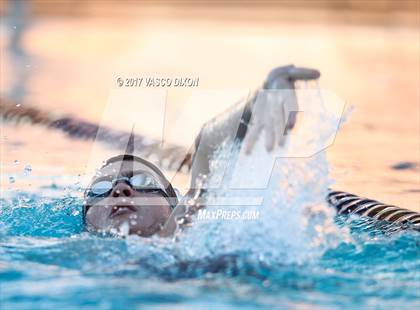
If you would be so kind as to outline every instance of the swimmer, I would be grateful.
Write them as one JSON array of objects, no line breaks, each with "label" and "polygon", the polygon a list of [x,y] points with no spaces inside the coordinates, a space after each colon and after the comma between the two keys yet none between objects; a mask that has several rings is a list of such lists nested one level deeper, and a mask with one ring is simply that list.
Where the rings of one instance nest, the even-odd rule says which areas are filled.
[{"label": "swimmer", "polygon": [[[83,213],[87,230],[93,232],[119,232],[147,237],[154,235],[166,237],[174,234],[180,222],[189,222],[192,215],[205,205],[198,203],[186,203],[192,199],[196,201],[204,192],[201,183],[204,177],[210,174],[210,159],[221,143],[229,139],[243,144],[247,155],[251,153],[256,141],[262,133],[265,133],[265,146],[268,152],[284,143],[284,133],[293,128],[296,121],[295,115],[287,111],[297,111],[297,102],[294,83],[299,80],[317,80],[321,74],[317,70],[297,67],[290,65],[277,68],[271,71],[262,87],[263,92],[257,92],[243,105],[234,106],[227,114],[212,120],[203,126],[195,142],[195,149],[192,153],[191,182],[190,189],[184,198],[180,196],[157,166],[133,154],[133,135],[130,137],[125,154],[108,159],[88,186],[84,194],[85,201]],[[286,90],[281,92],[275,90]]]}]

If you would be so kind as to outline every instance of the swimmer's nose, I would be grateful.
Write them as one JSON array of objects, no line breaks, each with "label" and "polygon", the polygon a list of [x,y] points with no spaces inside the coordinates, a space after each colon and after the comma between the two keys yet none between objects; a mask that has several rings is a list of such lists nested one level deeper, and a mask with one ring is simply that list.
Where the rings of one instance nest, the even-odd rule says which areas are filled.
[{"label": "swimmer's nose", "polygon": [[111,197],[133,197],[135,193],[131,186],[123,182],[118,182],[113,188],[111,193]]}]

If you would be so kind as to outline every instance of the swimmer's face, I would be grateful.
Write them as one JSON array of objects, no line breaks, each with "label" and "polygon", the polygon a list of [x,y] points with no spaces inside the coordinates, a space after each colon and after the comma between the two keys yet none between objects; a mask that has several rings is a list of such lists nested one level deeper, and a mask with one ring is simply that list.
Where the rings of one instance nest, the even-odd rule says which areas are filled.
[{"label": "swimmer's face", "polygon": [[167,186],[166,181],[148,166],[133,160],[120,160],[112,163],[100,169],[98,178],[94,179],[85,194],[86,204],[86,212],[85,217],[88,230],[100,232],[108,232],[112,231],[122,233],[135,234],[146,237],[154,234],[159,231],[162,226],[170,216],[172,209],[165,191]]}]

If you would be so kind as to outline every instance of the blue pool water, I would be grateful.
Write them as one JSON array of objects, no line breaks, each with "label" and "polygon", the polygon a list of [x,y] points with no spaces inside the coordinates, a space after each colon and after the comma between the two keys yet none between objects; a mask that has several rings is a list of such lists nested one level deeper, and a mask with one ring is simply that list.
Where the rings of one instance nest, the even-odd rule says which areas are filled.
[{"label": "blue pool water", "polygon": [[[149,309],[190,309],[203,308],[252,309],[258,307],[270,309],[274,307],[293,309],[297,308],[332,309],[338,308],[405,309],[418,309],[420,293],[420,271],[419,235],[414,232],[394,232],[391,227],[379,227],[368,221],[359,219],[335,218],[335,225],[343,228],[349,226],[348,235],[316,255],[297,261],[290,260],[287,254],[287,244],[278,243],[278,247],[270,247],[272,237],[266,235],[261,241],[256,237],[252,247],[241,249],[235,246],[219,245],[219,250],[215,250],[211,244],[213,236],[212,232],[181,241],[168,241],[130,237],[124,239],[94,236],[83,231],[81,212],[81,199],[77,197],[49,198],[20,192],[12,198],[3,198],[0,213],[0,303],[2,309],[66,309],[75,308],[130,309],[138,307]],[[208,252],[203,252],[203,244],[207,244]],[[284,260],[278,258],[284,255]]]}]

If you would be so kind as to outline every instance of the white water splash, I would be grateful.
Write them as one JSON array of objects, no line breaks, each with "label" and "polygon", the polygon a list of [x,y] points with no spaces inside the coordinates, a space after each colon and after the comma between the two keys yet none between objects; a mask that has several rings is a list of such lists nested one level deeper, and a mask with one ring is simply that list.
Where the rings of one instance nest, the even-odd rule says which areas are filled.
[{"label": "white water splash", "polygon": [[31,165],[27,164],[29,165],[25,165],[23,172],[24,176],[29,176],[31,174],[32,170],[32,169]]},{"label": "white water splash", "polygon": [[[302,263],[322,255],[326,249],[334,246],[341,240],[346,239],[347,235],[336,226],[333,220],[334,210],[328,206],[325,199],[332,181],[329,177],[329,168],[325,150],[310,157],[293,157],[292,154],[303,154],[324,146],[326,140],[334,134],[341,114],[331,113],[323,102],[316,104],[311,103],[310,109],[305,111],[307,118],[298,139],[289,139],[285,145],[274,153],[266,153],[263,139],[259,140],[251,156],[247,156],[236,147],[229,147],[230,142],[223,144],[213,161],[211,170],[215,172],[209,177],[208,184],[210,188],[218,188],[207,197],[211,204],[207,209],[221,209],[225,211],[238,210],[259,210],[260,218],[254,221],[232,221],[221,219],[206,221],[195,221],[193,226],[180,235],[178,249],[182,258],[188,260],[235,253],[245,253],[249,259],[270,263]],[[251,206],[257,201],[256,196],[262,199],[261,205]],[[230,160],[225,171],[226,158]]]},{"label": "white water splash", "polygon": [[128,222],[123,222],[120,226],[117,234],[122,237],[126,237],[130,234],[129,233],[130,226]]}]

